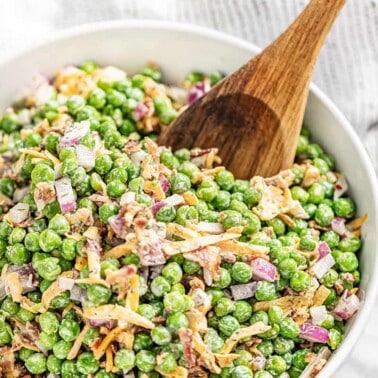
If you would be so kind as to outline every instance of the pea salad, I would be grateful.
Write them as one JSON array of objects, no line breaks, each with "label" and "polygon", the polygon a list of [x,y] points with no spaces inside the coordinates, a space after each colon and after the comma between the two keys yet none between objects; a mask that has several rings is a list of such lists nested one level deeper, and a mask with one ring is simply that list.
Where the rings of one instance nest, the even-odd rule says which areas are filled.
[{"label": "pea salad", "polygon": [[61,68],[51,80],[41,75],[35,76],[22,99],[6,109],[0,118],[0,377],[183,378],[189,377],[272,378],[315,377],[342,341],[346,323],[359,309],[358,287],[360,280],[358,253],[361,247],[361,227],[367,217],[356,218],[356,205],[349,196],[346,178],[336,171],[334,158],[311,140],[309,130],[304,127],[298,141],[296,159],[292,167],[270,178],[254,177],[249,180],[239,180],[221,164],[217,148],[173,151],[156,143],[157,134],[221,79],[223,74],[192,72],[177,86],[163,84],[160,68],[151,62],[133,77],[113,66],[101,67],[92,61]]}]

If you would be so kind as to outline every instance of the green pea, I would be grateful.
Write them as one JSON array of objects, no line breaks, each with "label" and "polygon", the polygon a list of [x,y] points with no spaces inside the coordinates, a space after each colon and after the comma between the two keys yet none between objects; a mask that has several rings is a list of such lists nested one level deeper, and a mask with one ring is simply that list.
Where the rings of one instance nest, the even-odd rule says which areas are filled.
[{"label": "green pea", "polygon": [[235,367],[232,371],[231,378],[251,378],[253,377],[253,373],[250,367],[242,365]]},{"label": "green pea", "polygon": [[25,365],[29,372],[33,374],[41,374],[45,372],[46,370],[46,357],[41,353],[34,353],[27,358],[25,362]]},{"label": "green pea", "polygon": [[341,332],[335,328],[333,328],[329,330],[329,339],[328,344],[331,348],[333,350],[337,349],[338,345],[340,344],[343,339],[343,336]]},{"label": "green pea", "polygon": [[167,205],[158,210],[158,211],[156,214],[156,220],[159,221],[168,223],[174,221],[176,216],[176,209],[172,206]]},{"label": "green pea", "polygon": [[23,240],[26,234],[26,233],[25,229],[17,227],[13,229],[9,236],[8,242],[11,244],[21,243]]},{"label": "green pea", "polygon": [[11,298],[10,297],[6,297],[3,301],[1,305],[1,310],[12,316],[16,315],[19,310],[19,306],[17,303],[13,302]]},{"label": "green pea", "polygon": [[258,204],[260,201],[262,197],[262,192],[257,189],[253,187],[248,187],[243,193],[243,199],[244,201],[247,205],[252,207]]},{"label": "green pea", "polygon": [[[160,154],[160,159],[161,163],[171,169],[175,169],[179,168],[179,164],[180,164],[178,159],[173,155],[172,151],[168,150],[169,149],[164,149]],[[183,172],[179,169],[179,172],[183,173],[188,176],[185,172]]]},{"label": "green pea", "polygon": [[173,193],[179,193],[177,194],[183,193],[189,190],[191,186],[191,183],[189,177],[184,174],[180,173],[178,173],[170,177],[170,179],[171,189]]},{"label": "green pea", "polygon": [[78,356],[76,364],[77,368],[77,369],[80,373],[88,375],[89,374],[93,374],[98,370],[100,366],[100,362],[96,359],[92,353],[88,352],[83,352]]},{"label": "green pea", "polygon": [[151,284],[150,288],[153,295],[157,297],[161,297],[165,294],[169,292],[171,288],[171,286],[168,280],[162,276],[157,276],[159,277],[154,278]]},{"label": "green pea", "polygon": [[320,204],[315,212],[315,217],[314,215],[315,220],[319,225],[324,226],[329,226],[334,218],[334,214],[331,207],[325,204]]},{"label": "green pea", "polygon": [[37,270],[40,276],[44,279],[48,280],[53,281],[57,279],[61,272],[61,269],[59,265],[59,259],[53,257],[49,257],[45,259],[41,262],[42,263],[37,264]]},{"label": "green pea", "polygon": [[219,188],[215,181],[209,180],[205,180],[203,181],[202,181],[197,190],[197,195],[199,199],[202,199],[207,202],[212,202],[218,194]]},{"label": "green pea", "polygon": [[111,290],[101,285],[93,284],[95,285],[89,285],[89,286],[87,290],[87,294],[88,300],[91,305],[96,307],[102,305],[107,304],[110,299],[112,294]]},{"label": "green pea", "polygon": [[231,278],[237,282],[244,283],[250,282],[249,281],[252,277],[252,269],[250,265],[243,262],[235,262],[232,267],[231,270]]},{"label": "green pea", "polygon": [[185,303],[183,295],[177,292],[173,292],[165,294],[164,298],[164,302],[165,310],[168,312],[181,312],[185,311]]},{"label": "green pea", "polygon": [[218,323],[219,330],[227,336],[231,336],[234,332],[240,328],[240,325],[236,318],[230,315],[226,315],[219,320],[219,325]]},{"label": "green pea", "polygon": [[280,321],[280,335],[286,338],[291,339],[295,339],[299,334],[299,328],[297,324],[292,318],[286,317]]},{"label": "green pea", "polygon": [[317,242],[313,237],[309,235],[304,235],[306,236],[301,237],[300,242],[300,248],[307,251],[313,251],[317,246]]},{"label": "green pea", "polygon": [[38,320],[40,326],[43,332],[47,333],[48,334],[53,334],[57,332],[59,328],[59,321],[56,315],[52,312],[49,311],[39,315]]},{"label": "green pea", "polygon": [[0,179],[0,189],[1,193],[8,197],[12,197],[15,189],[16,187],[14,180],[5,177]]},{"label": "green pea", "polygon": [[169,315],[166,321],[166,325],[170,331],[171,332],[175,334],[179,333],[177,332],[182,328],[187,328],[189,324],[189,322],[187,318],[183,313],[177,312]]},{"label": "green pea", "polygon": [[331,289],[339,277],[339,275],[337,271],[333,269],[330,269],[329,271],[324,274],[320,281],[322,281],[320,282]]},{"label": "green pea", "polygon": [[43,230],[40,235],[39,241],[39,245],[42,250],[46,252],[50,252],[54,250],[55,249],[59,248],[62,242],[61,238],[57,232],[49,229],[45,230]]},{"label": "green pea", "polygon": [[80,332],[80,327],[78,323],[72,320],[68,319],[64,319],[61,323],[59,327],[59,334],[61,338],[65,341],[72,341],[76,339]]},{"label": "green pea", "polygon": [[290,189],[292,196],[293,199],[296,200],[300,201],[303,204],[307,203],[309,201],[310,197],[310,195],[306,190],[299,186],[294,186],[290,188]]},{"label": "green pea", "polygon": [[271,306],[268,311],[268,314],[270,322],[274,324],[275,323],[280,323],[281,321],[284,317],[284,313],[281,307],[277,306]]},{"label": "green pea", "polygon": [[26,263],[30,260],[30,252],[26,249],[24,245],[20,243],[17,243],[12,246],[7,247],[6,254],[6,256],[10,263],[17,265],[22,265]]},{"label": "green pea", "polygon": [[235,308],[232,314],[238,321],[239,323],[243,323],[249,320],[252,314],[252,307],[248,302],[244,301],[237,301],[235,304]]},{"label": "green pea", "polygon": [[334,248],[338,246],[340,238],[340,236],[335,232],[331,230],[330,231],[326,231],[322,234],[320,238],[321,240],[326,242],[330,248]]},{"label": "green pea", "polygon": [[311,278],[309,274],[307,272],[303,271],[298,271],[294,272],[290,279],[290,285],[292,289],[298,292],[304,291],[304,290],[308,289],[311,283]]},{"label": "green pea", "polygon": [[105,223],[108,223],[109,218],[112,216],[117,214],[118,212],[118,206],[114,203],[109,203],[102,205],[99,209],[99,216],[101,221]]},{"label": "green pea", "polygon": [[221,317],[231,313],[234,311],[235,311],[235,304],[231,299],[224,297],[218,300],[214,308],[215,312],[218,317]]},{"label": "green pea", "polygon": [[151,337],[148,333],[142,332],[135,334],[133,349],[138,352],[139,351],[145,349],[149,349],[152,345],[153,342]]},{"label": "green pea", "polygon": [[333,209],[336,215],[340,217],[348,218],[348,219],[353,217],[355,213],[356,209],[356,207],[354,203],[351,199],[347,198],[337,198],[333,203]]},{"label": "green pea", "polygon": [[176,216],[175,221],[180,224],[185,226],[187,220],[198,219],[198,213],[195,207],[194,206],[190,206],[184,205],[179,208],[176,212]]},{"label": "green pea", "polygon": [[108,372],[105,370],[100,370],[96,373],[95,378],[116,378],[116,377],[113,373],[109,372]]},{"label": "green pea", "polygon": [[125,349],[122,349],[118,350],[114,358],[114,363],[115,365],[118,369],[127,371],[131,369],[135,366],[135,355],[134,351]]},{"label": "green pea", "polygon": [[33,184],[36,184],[40,182],[54,182],[55,178],[55,174],[54,170],[47,165],[43,163],[40,163],[36,164],[32,172],[31,173],[31,179]]},{"label": "green pea", "polygon": [[171,341],[172,337],[170,331],[165,327],[160,325],[156,327],[151,331],[151,337],[153,342],[158,345],[168,345]]},{"label": "green pea", "polygon": [[177,262],[172,262],[170,263],[169,263],[163,268],[162,273],[163,277],[167,279],[167,281],[171,284],[175,284],[180,282],[182,278],[183,274],[182,270],[180,266]]},{"label": "green pea", "polygon": [[230,285],[231,281],[231,276],[229,272],[225,268],[221,268],[219,280],[214,282],[212,286],[217,289],[224,289],[228,287]]},{"label": "green pea", "polygon": [[220,213],[220,221],[223,226],[226,230],[232,227],[236,227],[241,225],[242,223],[242,218],[241,214],[233,210],[226,210]]},{"label": "green pea", "polygon": [[224,343],[223,339],[219,336],[216,330],[212,328],[209,328],[205,336],[204,340],[205,342],[210,348],[213,352],[216,352],[221,350],[224,344]]},{"label": "green pea", "polygon": [[52,374],[60,374],[61,372],[62,361],[53,355],[49,355],[46,362],[46,366],[48,371]]},{"label": "green pea", "polygon": [[[192,179],[195,173],[200,171],[200,169],[193,163],[189,161],[185,161],[180,165],[179,165],[178,170],[181,173]],[[172,157],[175,159],[174,162],[175,165],[178,165],[179,163],[177,158],[176,157]],[[166,164],[169,168],[171,168],[170,166]]]},{"label": "green pea", "polygon": [[39,338],[40,336],[40,341],[47,350],[51,350],[55,344],[58,340],[58,336],[56,333],[52,334],[44,333],[46,332],[41,332]]},{"label": "green pea", "polygon": [[67,307],[70,302],[70,295],[69,291],[66,291],[61,294],[55,297],[54,298],[51,302],[51,306],[55,308],[63,308]]},{"label": "green pea", "polygon": [[59,235],[63,235],[69,232],[70,230],[70,225],[66,218],[62,215],[60,214],[56,214],[49,222],[48,228],[52,230],[57,232]]},{"label": "green pea", "polygon": [[356,237],[348,237],[350,238],[345,238],[341,240],[338,244],[338,249],[344,252],[356,252],[360,249],[362,244],[360,238]]},{"label": "green pea", "polygon": [[258,301],[268,301],[273,299],[276,298],[276,292],[274,284],[266,281],[259,281],[257,284],[255,296]]},{"label": "green pea", "polygon": [[110,171],[112,167],[113,163],[113,162],[110,156],[108,155],[100,155],[102,156],[98,156],[95,160],[95,169],[98,174],[103,175],[104,175]]},{"label": "green pea", "polygon": [[155,367],[156,359],[154,353],[150,351],[146,350],[141,350],[136,354],[135,359],[135,364],[138,369],[142,372],[147,373],[153,371],[154,367]]},{"label": "green pea", "polygon": [[336,261],[339,268],[342,272],[352,272],[356,270],[358,268],[359,264],[358,259],[354,253],[350,252],[343,252],[345,253],[341,253],[336,257]]},{"label": "green pea", "polygon": [[25,235],[24,244],[27,250],[34,252],[38,251],[40,250],[39,243],[40,234],[37,232],[32,232]]},{"label": "green pea", "polygon": [[325,195],[324,191],[324,187],[321,184],[317,183],[313,183],[308,190],[309,198],[309,202],[316,204],[317,204],[321,203],[324,199]]},{"label": "green pea", "polygon": [[213,206],[218,210],[226,210],[230,207],[231,197],[230,193],[226,191],[220,190],[212,202]]}]

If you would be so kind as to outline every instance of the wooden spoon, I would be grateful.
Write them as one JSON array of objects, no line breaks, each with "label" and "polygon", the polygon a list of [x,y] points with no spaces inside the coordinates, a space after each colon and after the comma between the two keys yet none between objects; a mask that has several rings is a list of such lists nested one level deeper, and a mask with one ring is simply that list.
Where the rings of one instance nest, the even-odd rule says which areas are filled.
[{"label": "wooden spoon", "polygon": [[180,115],[170,127],[165,128],[158,140],[159,144],[171,146],[173,150],[184,147],[188,148],[199,147],[203,148],[218,147],[223,164],[239,178],[247,179],[255,175],[270,176],[290,167],[294,161],[297,139],[299,135],[308,96],[309,86],[315,63],[322,45],[338,13],[346,0],[312,0],[289,28],[261,53],[249,61],[235,72],[224,79],[217,85]]}]

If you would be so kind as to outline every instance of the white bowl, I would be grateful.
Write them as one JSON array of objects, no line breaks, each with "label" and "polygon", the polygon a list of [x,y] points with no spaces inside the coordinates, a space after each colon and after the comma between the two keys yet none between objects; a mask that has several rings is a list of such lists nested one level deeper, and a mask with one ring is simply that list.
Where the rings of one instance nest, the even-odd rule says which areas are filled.
[{"label": "white bowl", "polygon": [[[92,24],[69,30],[47,42],[31,49],[0,65],[0,109],[3,109],[16,98],[21,96],[32,75],[38,72],[51,76],[60,66],[92,59],[103,65],[116,65],[132,73],[141,68],[144,63],[151,60],[160,64],[163,69],[165,80],[172,82],[180,81],[189,70],[197,69],[209,72],[216,70],[230,73],[259,51],[256,46],[222,33],[190,25],[152,21],[123,21]],[[318,377],[330,377],[345,359],[364,328],[369,313],[376,298],[378,275],[378,192],[375,174],[370,161],[360,141],[350,124],[332,102],[313,84],[306,110],[305,123],[310,128],[314,140],[336,157],[337,169],[345,173],[349,181],[351,195],[357,203],[359,214],[369,213],[369,219],[363,228],[363,249],[361,253],[361,263],[362,277],[360,294],[363,304],[357,316],[349,322],[345,340]]]}]

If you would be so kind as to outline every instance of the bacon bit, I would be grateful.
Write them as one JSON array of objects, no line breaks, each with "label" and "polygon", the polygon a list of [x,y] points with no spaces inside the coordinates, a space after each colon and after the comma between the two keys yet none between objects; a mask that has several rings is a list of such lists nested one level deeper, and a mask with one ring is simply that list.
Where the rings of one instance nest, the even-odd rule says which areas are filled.
[{"label": "bacon bit", "polygon": [[198,204],[199,203],[198,199],[194,193],[190,191],[189,191],[182,193],[182,195],[184,199],[186,204],[189,205],[193,206]]},{"label": "bacon bit", "polygon": [[302,186],[306,188],[311,186],[314,183],[318,181],[320,177],[320,173],[319,169],[314,166],[310,165],[308,165],[304,173],[304,177],[302,182]]},{"label": "bacon bit", "polygon": [[256,302],[253,307],[254,311],[268,311],[270,307],[275,306],[280,306],[283,310],[285,315],[290,314],[294,309],[301,308],[309,308],[311,304],[311,301],[303,295],[293,296],[295,295],[288,295],[274,300],[266,301]]},{"label": "bacon bit", "polygon": [[34,198],[38,211],[42,211],[45,206],[46,205],[51,203],[55,201],[56,199],[56,194],[55,190],[54,185],[44,182],[38,182],[34,190]]},{"label": "bacon bit", "polygon": [[139,242],[138,249],[138,253],[140,260],[141,265],[146,266],[153,266],[160,265],[164,264],[166,260],[162,248],[162,240],[154,229],[145,229],[141,230],[137,229],[137,238]]},{"label": "bacon bit", "polygon": [[51,301],[57,296],[61,294],[67,290],[59,288],[59,277],[75,278],[75,272],[73,271],[66,271],[61,274],[49,287],[42,295],[42,297],[41,302],[44,308],[39,311],[42,312],[46,312],[49,307]]},{"label": "bacon bit", "polygon": [[295,223],[291,217],[286,214],[279,214],[278,216],[284,223],[290,227],[294,227],[295,225]]},{"label": "bacon bit", "polygon": [[158,201],[161,201],[165,199],[166,197],[165,193],[159,181],[153,181],[145,180],[144,183],[144,191],[153,193]]},{"label": "bacon bit", "polygon": [[280,189],[285,189],[289,187],[293,184],[295,177],[291,169],[287,169],[280,172],[276,175],[268,178],[265,178],[265,183],[268,185],[272,185],[282,188]]},{"label": "bacon bit", "polygon": [[271,329],[271,326],[267,326],[262,322],[258,322],[248,327],[242,328],[237,330],[226,340],[224,345],[221,350],[220,354],[227,354],[231,352],[234,347],[241,339],[263,333]]},{"label": "bacon bit", "polygon": [[193,290],[198,289],[198,288],[204,291],[205,291],[205,285],[202,279],[198,277],[195,276],[189,280],[189,285],[192,291]]},{"label": "bacon bit", "polygon": [[195,351],[199,354],[198,362],[213,373],[218,374],[220,374],[221,370],[219,366],[217,365],[214,354],[213,353],[210,349],[204,342],[198,332],[193,333],[193,343]]},{"label": "bacon bit", "polygon": [[123,266],[123,267],[116,271],[105,272],[106,274],[106,282],[110,284],[111,285],[117,284],[118,283],[120,279],[125,278],[128,280],[134,275],[137,273],[137,268],[135,265],[131,264],[129,265]]},{"label": "bacon bit", "polygon": [[323,285],[321,285],[315,293],[313,300],[313,306],[319,306],[323,305],[324,302],[330,293],[331,292],[330,289],[329,289]]},{"label": "bacon bit", "polygon": [[90,226],[83,234],[83,236],[89,239],[96,240],[99,236],[98,228],[94,226]]},{"label": "bacon bit", "polygon": [[96,203],[106,204],[110,202],[111,202],[110,198],[109,196],[95,193],[90,196],[89,195],[89,200],[90,199]]},{"label": "bacon bit", "polygon": [[194,239],[200,237],[200,235],[198,232],[194,231],[191,229],[175,223],[168,223],[166,229],[168,234],[170,235],[174,235],[186,240],[190,239]]},{"label": "bacon bit", "polygon": [[164,377],[167,378],[188,378],[189,376],[188,370],[186,368],[179,366],[171,372],[170,373],[166,373],[155,367],[155,370]]},{"label": "bacon bit", "polygon": [[113,328],[105,337],[102,341],[100,345],[92,350],[95,358],[98,360],[103,356],[106,350],[114,339],[123,331],[122,327],[116,326],[118,327]]},{"label": "bacon bit", "polygon": [[193,331],[194,332],[202,332],[207,331],[208,327],[206,318],[202,312],[195,308],[192,308],[187,312],[185,314],[189,322],[189,329]]},{"label": "bacon bit", "polygon": [[133,348],[134,340],[134,335],[132,330],[122,331],[116,338],[116,341],[121,344],[123,344],[125,349],[131,349]]},{"label": "bacon bit", "polygon": [[195,308],[198,309],[204,316],[211,308],[211,296],[209,295],[203,290],[199,288],[197,288],[193,290],[188,294],[193,298]]},{"label": "bacon bit", "polygon": [[71,225],[76,225],[81,223],[85,225],[90,226],[94,223],[92,210],[91,210],[87,208],[80,208],[74,213],[67,213],[64,215],[68,221]]},{"label": "bacon bit", "polygon": [[341,294],[344,290],[344,284],[342,280],[340,279],[339,279],[335,282],[334,286],[335,292],[336,290],[337,295],[341,295]]},{"label": "bacon bit", "polygon": [[209,247],[202,248],[196,251],[184,254],[183,257],[188,260],[199,263],[199,265],[210,272],[212,277],[215,281],[219,280],[220,274],[220,268],[221,260],[218,247],[208,246]]},{"label": "bacon bit", "polygon": [[15,351],[13,347],[6,347],[8,346],[0,348],[0,355],[2,356],[0,362],[0,376],[3,376],[3,373],[5,378],[14,378],[20,376],[15,374],[15,355],[14,353]]},{"label": "bacon bit", "polygon": [[182,328],[179,331],[179,338],[183,347],[183,352],[185,361],[185,365],[187,368],[191,368],[195,366],[196,366],[196,356],[194,352],[193,338],[193,334],[191,330]]},{"label": "bacon bit", "polygon": [[298,200],[293,200],[290,189],[286,188],[285,190],[284,188],[284,201],[282,205],[281,206],[281,211],[285,213],[287,213],[295,217],[296,218],[302,219],[306,219],[309,217],[308,215]]},{"label": "bacon bit", "polygon": [[130,155],[141,150],[141,145],[139,141],[131,139],[129,139],[125,145],[123,149],[123,150],[126,154]]},{"label": "bacon bit", "polygon": [[238,358],[239,355],[235,353],[223,354],[218,353],[214,353],[214,355],[218,364],[221,368],[227,367],[232,365],[233,361]]},{"label": "bacon bit", "polygon": [[67,356],[67,359],[70,360],[75,359],[77,356],[81,347],[83,340],[90,327],[89,323],[86,323],[79,335],[77,337],[70,351]]},{"label": "bacon bit", "polygon": [[218,173],[226,169],[225,168],[224,166],[220,166],[210,169],[206,169],[199,172],[195,172],[193,175],[192,180],[191,180],[193,184],[197,184],[205,180],[213,179],[214,176]]},{"label": "bacon bit", "polygon": [[78,256],[77,255],[75,264],[74,269],[79,271],[79,272],[87,265],[87,261],[84,257],[80,256]]},{"label": "bacon bit", "polygon": [[102,259],[111,258],[119,258],[129,254],[136,250],[138,246],[137,243],[136,238],[134,233],[130,233],[132,234],[128,234],[126,238],[126,242],[115,247],[111,249],[103,254]]},{"label": "bacon bit", "polygon": [[103,305],[98,307],[92,308],[86,308],[83,313],[84,317],[89,319],[114,320],[123,320],[127,319],[128,322],[147,329],[152,329],[155,327],[154,323],[133,311],[127,308],[117,305]]},{"label": "bacon bit", "polygon": [[202,236],[194,240],[174,241],[169,241],[163,244],[163,248],[164,252],[168,255],[175,255],[180,253],[184,253],[194,251],[207,246],[216,244],[227,240],[239,238],[242,235],[234,233],[225,233],[220,235]]},{"label": "bacon bit", "polygon": [[331,355],[331,351],[326,347],[322,347],[319,351],[317,355],[313,358],[312,359],[306,367],[304,371],[302,372],[301,377],[306,378],[315,378],[324,366]]},{"label": "bacon bit", "polygon": [[45,117],[43,120],[35,125],[33,129],[36,132],[42,135],[44,135],[50,132],[51,130],[50,124],[48,120]]},{"label": "bacon bit", "polygon": [[367,220],[368,218],[368,214],[366,214],[361,217],[356,219],[355,219],[347,224],[346,223],[346,228],[350,231],[354,231],[359,230],[362,226]]},{"label": "bacon bit", "polygon": [[[60,113],[57,119],[52,122],[51,127],[51,131],[59,132],[62,136],[68,128],[68,127],[72,125],[73,121],[73,120],[69,114],[65,113]],[[44,130],[43,134],[46,132]],[[48,129],[47,132],[49,131]]]},{"label": "bacon bit", "polygon": [[241,256],[253,256],[265,258],[263,256],[269,253],[269,248],[264,246],[249,244],[233,240],[229,241],[222,241],[215,244],[219,247],[221,252],[230,252],[236,255]]}]

